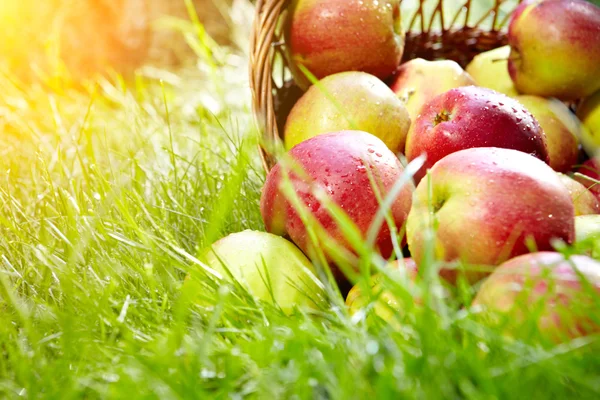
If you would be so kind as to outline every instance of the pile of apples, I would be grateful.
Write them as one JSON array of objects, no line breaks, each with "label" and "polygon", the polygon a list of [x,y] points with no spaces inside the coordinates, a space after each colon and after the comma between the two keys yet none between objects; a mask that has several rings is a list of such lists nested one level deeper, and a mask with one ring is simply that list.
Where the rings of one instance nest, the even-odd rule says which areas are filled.
[{"label": "pile of apples", "polygon": [[[538,325],[545,331],[558,331],[574,336],[600,331],[600,321],[589,316],[597,313],[598,298],[591,300],[588,288],[600,295],[600,263],[585,254],[568,258],[556,251],[558,245],[574,243],[578,228],[600,213],[600,188],[595,157],[600,144],[600,8],[582,0],[524,1],[511,16],[507,46],[477,55],[464,71],[455,61],[414,59],[401,64],[405,35],[401,27],[399,0],[291,0],[285,22],[285,44],[293,77],[304,93],[291,110],[284,128],[284,141],[287,152],[267,175],[259,207],[267,232],[239,232],[216,243],[211,250],[222,261],[209,264],[222,272],[224,265],[260,299],[274,301],[288,311],[299,305],[317,303],[323,296],[316,265],[330,264],[338,283],[360,270],[366,259],[385,262],[388,269],[406,269],[411,280],[417,280],[431,253],[443,264],[438,273],[451,286],[460,280],[480,285],[474,304],[505,313],[522,303],[526,282],[534,282],[525,304],[544,298],[545,305]],[[346,300],[352,313],[366,304],[359,287],[354,287]],[[556,310],[559,304],[570,308],[569,318]],[[581,304],[589,305],[580,314],[573,311]]]}]

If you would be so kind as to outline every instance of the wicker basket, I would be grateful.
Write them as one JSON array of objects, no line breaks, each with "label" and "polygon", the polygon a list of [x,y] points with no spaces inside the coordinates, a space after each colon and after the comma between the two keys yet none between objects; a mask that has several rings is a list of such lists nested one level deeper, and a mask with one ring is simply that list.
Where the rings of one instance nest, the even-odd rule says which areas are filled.
[{"label": "wicker basket", "polygon": [[[476,54],[507,44],[506,26],[512,11],[523,0],[411,0],[401,0],[401,8],[406,36],[403,61],[419,57],[426,59],[452,59],[464,67]],[[280,20],[285,16],[288,0],[256,0],[256,13],[250,43],[250,82],[253,99],[253,111],[263,136],[260,152],[265,170],[269,171],[276,161],[275,157],[267,150],[266,144],[280,141],[283,125],[293,105],[303,92],[289,78],[284,51]]]}]

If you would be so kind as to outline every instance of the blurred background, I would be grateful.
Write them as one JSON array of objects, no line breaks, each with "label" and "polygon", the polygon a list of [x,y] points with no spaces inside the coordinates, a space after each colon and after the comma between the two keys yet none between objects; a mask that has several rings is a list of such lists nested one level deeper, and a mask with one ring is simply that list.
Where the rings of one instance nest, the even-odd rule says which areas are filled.
[{"label": "blurred background", "polygon": [[238,31],[250,25],[250,21],[236,21],[235,18],[247,19],[250,7],[250,0],[12,0],[0,0],[0,65],[22,78],[43,74],[64,75],[66,71],[77,79],[110,69],[126,74],[143,64],[174,65],[187,62],[193,49],[185,39],[187,29],[205,30],[207,39],[222,45],[245,46],[235,40],[248,36]]}]

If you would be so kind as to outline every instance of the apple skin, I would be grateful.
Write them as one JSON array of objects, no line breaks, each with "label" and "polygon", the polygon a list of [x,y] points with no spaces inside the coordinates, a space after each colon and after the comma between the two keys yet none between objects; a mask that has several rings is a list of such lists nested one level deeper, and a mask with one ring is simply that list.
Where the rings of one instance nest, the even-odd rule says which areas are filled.
[{"label": "apple skin", "polygon": [[[263,301],[279,305],[284,313],[291,314],[296,306],[300,308],[315,308],[325,303],[325,296],[324,287],[317,277],[315,268],[301,251],[292,243],[280,236],[260,231],[246,230],[241,232],[231,234],[219,240],[204,250],[199,259],[219,274],[226,281],[231,281],[231,275],[236,280],[254,297]],[[191,273],[186,280],[186,285],[198,285],[198,290],[202,290],[197,280],[201,278]],[[273,296],[265,282],[267,272]],[[231,274],[223,267],[223,263]]]},{"label": "apple skin", "polygon": [[581,141],[585,151],[591,157],[595,157],[600,156],[599,152],[600,144],[600,90],[593,95],[585,100],[577,109],[577,115],[583,124],[584,128],[581,134]]},{"label": "apple skin", "polygon": [[288,150],[305,140],[323,133],[345,130],[362,130],[377,136],[394,152],[403,152],[406,138],[411,122],[410,117],[402,101],[380,80],[374,76],[366,73],[350,71],[329,76],[320,81],[320,85],[313,85],[299,100],[292,109],[287,119],[284,131],[285,146]]},{"label": "apple skin", "polygon": [[548,0],[546,1],[527,1],[517,7],[512,15],[508,32],[508,41],[512,51],[508,63],[509,72],[517,90],[523,94],[530,94],[545,97],[554,97],[564,100],[572,100],[588,96],[600,88],[600,12],[600,8],[584,0]]},{"label": "apple skin", "polygon": [[291,71],[297,84],[305,90],[311,83],[297,65],[303,65],[318,79],[337,73],[347,71],[363,71],[384,79],[392,75],[400,63],[403,54],[405,33],[402,28],[400,13],[400,0],[363,1],[359,0],[292,0],[287,9],[288,13],[284,25],[284,38]]},{"label": "apple skin", "polygon": [[575,211],[575,216],[594,214],[600,214],[600,202],[584,185],[568,176],[561,173],[558,173],[560,179],[563,184],[568,190],[574,205]]},{"label": "apple skin", "polygon": [[544,161],[549,162],[548,150],[545,136],[537,121],[525,107],[515,100],[507,96],[489,89],[473,86],[466,86],[453,89],[437,96],[423,106],[420,116],[414,121],[408,133],[405,152],[409,162],[425,153],[427,157],[424,166],[415,176],[417,182],[422,178],[428,169],[445,156],[463,149],[478,147],[498,147],[518,150],[535,156]]},{"label": "apple skin", "polygon": [[584,176],[579,176],[575,175],[574,179],[581,183],[585,187],[600,201],[600,183],[595,182],[600,180],[600,160],[593,158],[587,160],[578,168],[576,172]]},{"label": "apple skin", "polygon": [[[484,281],[473,303],[474,306],[483,306],[487,311],[507,316],[509,325],[506,333],[513,335],[526,321],[531,321],[533,310],[537,313],[539,303],[543,302],[536,326],[543,338],[553,343],[600,332],[600,324],[589,316],[596,313],[595,301],[600,293],[600,262],[586,256],[575,255],[567,259],[560,253],[552,252],[538,252],[524,255],[514,258],[501,265]],[[590,291],[584,289],[588,282],[592,286]],[[581,279],[580,274],[585,278],[586,282]]]},{"label": "apple skin", "polygon": [[[500,148],[471,148],[448,155],[433,166],[428,176],[419,183],[415,192],[407,223],[407,235],[409,248],[412,256],[419,265],[426,252],[425,233],[434,221],[437,226],[434,247],[437,259],[443,261],[460,261],[466,264],[482,266],[496,266],[510,258],[529,252],[527,245],[529,236],[534,240],[538,250],[550,250],[552,240],[557,238],[571,244],[574,239],[574,206],[568,191],[555,172],[541,160],[520,151]],[[456,279],[456,271],[448,270],[440,274],[452,284]],[[485,274],[466,270],[466,277],[470,282],[481,278]],[[432,191],[429,197],[429,184]],[[433,211],[430,215],[430,203]]]},{"label": "apple skin", "polygon": [[434,97],[456,87],[475,85],[475,81],[455,61],[448,60],[429,61],[419,58],[405,62],[401,65],[395,75],[390,87],[405,104],[412,121],[416,119],[423,105]]},{"label": "apple skin", "polygon": [[466,71],[473,78],[477,85],[491,89],[504,94],[510,97],[514,97],[519,94],[515,87],[511,77],[508,72],[508,60],[510,52],[510,46],[506,45],[489,51],[478,54],[466,67]]},{"label": "apple skin", "polygon": [[579,157],[579,145],[578,138],[582,128],[581,123],[578,119],[568,108],[564,103],[556,99],[548,99],[537,96],[527,95],[521,95],[514,98],[528,109],[539,123],[545,135],[548,149],[550,165],[553,169],[559,172],[569,172],[578,161]]},{"label": "apple skin", "polygon": [[[401,306],[402,302],[392,293],[383,286],[381,282],[384,276],[379,273],[372,276],[370,281],[371,289],[374,298],[372,299],[363,292],[360,284],[355,285],[349,292],[346,299],[346,304],[349,310],[350,315],[354,315],[362,309],[368,306],[373,299],[378,299],[374,306],[375,314],[385,321],[390,322],[394,322],[394,310],[401,312]],[[401,261],[398,260],[388,263],[387,268],[399,273],[405,272],[407,277],[410,281],[414,281],[418,278],[417,265],[411,258],[406,258]],[[415,303],[419,303],[420,299],[415,299]]]},{"label": "apple skin", "polygon": [[[345,239],[327,207],[323,206],[314,194],[317,187],[325,190],[331,201],[341,207],[360,232],[365,236],[379,208],[379,203],[369,178],[370,173],[377,183],[383,199],[404,171],[399,160],[385,145],[382,141],[369,133],[358,131],[342,131],[320,135],[299,144],[287,153],[288,157],[304,170],[306,177],[302,178],[294,171],[289,173],[290,181],[301,203],[307,206],[311,214],[319,223],[327,237],[350,251],[355,251]],[[267,176],[261,196],[260,211],[267,231],[282,235],[287,234],[310,258],[314,257],[314,250],[306,228],[298,212],[286,198],[282,188],[283,166],[280,160]],[[411,181],[401,189],[392,206],[390,212],[397,229],[401,229],[405,223],[411,205],[414,186]],[[374,246],[387,259],[393,252],[392,239],[388,225],[384,223],[379,232]]]}]

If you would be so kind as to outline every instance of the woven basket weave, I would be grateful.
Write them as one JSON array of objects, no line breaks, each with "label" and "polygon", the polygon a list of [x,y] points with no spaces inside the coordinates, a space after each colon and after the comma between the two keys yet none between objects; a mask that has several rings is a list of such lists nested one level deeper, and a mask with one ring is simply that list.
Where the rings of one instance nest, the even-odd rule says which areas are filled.
[{"label": "woven basket weave", "polygon": [[[456,61],[463,67],[477,54],[507,44],[506,26],[511,13],[522,0],[411,0],[401,0],[401,11],[406,35],[403,62],[418,57],[430,60],[439,59],[448,59]],[[253,111],[263,137],[260,152],[265,170],[269,171],[276,161],[275,157],[269,152],[264,144],[279,141],[285,121],[293,105],[303,93],[289,77],[284,50],[283,36],[280,22],[285,16],[287,6],[290,0],[256,0],[256,13],[250,41],[250,82],[252,94]]]}]

